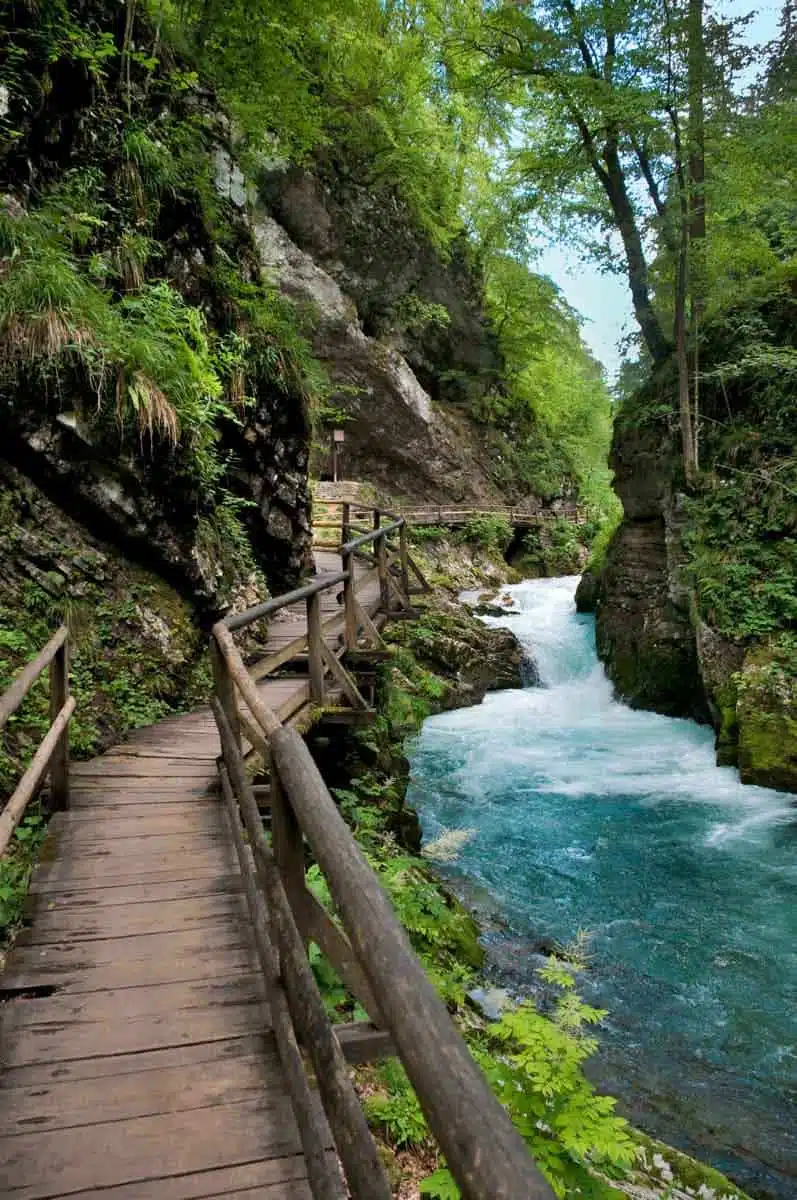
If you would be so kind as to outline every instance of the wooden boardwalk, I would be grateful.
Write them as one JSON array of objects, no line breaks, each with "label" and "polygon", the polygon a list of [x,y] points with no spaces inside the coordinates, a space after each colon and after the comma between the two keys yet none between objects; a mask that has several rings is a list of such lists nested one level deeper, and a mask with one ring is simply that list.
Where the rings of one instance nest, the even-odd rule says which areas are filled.
[{"label": "wooden boardwalk", "polygon": [[[234,847],[217,791],[219,739],[208,708],[142,729],[100,757],[71,767],[71,811],[56,815],[31,887],[29,925],[17,941],[0,982],[5,1001],[0,1014],[0,1196],[19,1198],[108,1196],[118,1200],[187,1200],[202,1197],[261,1197],[265,1200],[309,1200],[310,1192],[296,1124],[277,1057]],[[283,721],[298,717],[310,699],[306,678],[264,679],[257,688]],[[296,607],[272,625],[264,653],[277,654],[306,634],[304,609]],[[379,589],[372,568],[358,567],[358,598],[371,614],[379,607]],[[344,624],[336,594],[323,595],[322,618],[328,642]],[[337,555],[318,553],[319,570],[341,569]]]},{"label": "wooden boardwalk", "polygon": [[[390,1200],[393,1191],[352,1081],[348,1063],[399,1056],[465,1200],[554,1200],[520,1136],[491,1091],[412,949],[385,892],[350,834],[300,732],[323,706],[328,721],[369,720],[373,712],[365,695],[386,652],[378,630],[383,620],[414,617],[410,596],[430,590],[407,548],[406,522],[375,508],[366,533],[353,528],[344,505],[337,553],[316,555],[322,578],[215,623],[210,640],[215,685],[208,708],[144,728],[100,757],[68,768],[68,722],[76,704],[69,692],[69,629],[62,625],[0,697],[0,731],[46,669],[50,674],[50,727],[0,815],[0,855],[47,772],[56,809],[32,883],[25,927],[10,953],[0,984],[0,1196],[12,1200],[222,1200]],[[333,1027],[306,955],[311,940],[320,948],[368,1016]],[[337,917],[335,921],[307,888],[305,842],[328,885]],[[256,794],[245,767],[249,748],[269,764],[269,787]],[[257,806],[260,794],[272,813],[270,842]],[[269,618],[265,645],[258,635]]]}]

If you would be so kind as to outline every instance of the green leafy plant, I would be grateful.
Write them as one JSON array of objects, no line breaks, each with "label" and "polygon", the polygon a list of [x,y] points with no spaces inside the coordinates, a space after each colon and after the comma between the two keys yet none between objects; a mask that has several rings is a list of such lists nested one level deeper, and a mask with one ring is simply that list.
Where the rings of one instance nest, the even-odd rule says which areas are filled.
[{"label": "green leafy plant", "polygon": [[511,542],[513,534],[513,529],[507,518],[496,514],[485,514],[470,518],[461,529],[457,531],[456,540],[460,542],[474,544],[494,553],[503,554]]},{"label": "green leafy plant", "polygon": [[[471,1048],[501,1102],[505,1105],[534,1157],[559,1197],[575,1195],[608,1200],[616,1191],[600,1176],[621,1177],[634,1165],[637,1149],[626,1121],[614,1115],[615,1100],[597,1094],[583,1073],[582,1065],[597,1049],[597,1041],[584,1031],[601,1020],[606,1014],[585,1004],[575,992],[575,970],[584,967],[583,942],[574,948],[574,962],[553,958],[539,974],[548,984],[560,989],[553,1020],[539,1013],[531,1002],[506,1010],[501,1020],[470,1036]],[[440,1196],[458,1195],[450,1173],[444,1167],[425,1182],[422,1194]]]},{"label": "green leafy plant", "polygon": [[379,1065],[377,1075],[381,1087],[364,1101],[364,1108],[369,1121],[383,1130],[389,1142],[396,1147],[419,1146],[425,1143],[429,1136],[428,1126],[417,1097],[400,1062],[394,1058]]},{"label": "green leafy plant", "polygon": [[16,829],[6,854],[0,859],[0,942],[6,940],[21,920],[31,871],[36,859],[38,851],[46,835],[46,827],[44,817],[39,806],[34,803]]}]

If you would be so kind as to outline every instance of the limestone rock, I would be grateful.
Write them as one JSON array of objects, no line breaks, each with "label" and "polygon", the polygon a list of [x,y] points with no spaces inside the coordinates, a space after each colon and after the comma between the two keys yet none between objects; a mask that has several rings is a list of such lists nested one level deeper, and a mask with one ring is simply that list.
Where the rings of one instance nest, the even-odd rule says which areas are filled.
[{"label": "limestone rock", "polygon": [[[483,436],[458,411],[435,404],[405,356],[394,346],[395,339],[371,337],[363,328],[357,306],[337,278],[295,242],[281,224],[260,207],[253,215],[253,231],[261,264],[289,299],[312,310],[313,350],[326,367],[336,390],[329,400],[348,414],[342,460],[347,477],[369,481],[384,492],[436,502],[497,499],[497,494],[486,464],[489,460],[478,440]],[[320,245],[324,247],[328,222],[321,221]],[[320,251],[302,224],[304,241]],[[342,281],[352,282],[343,272]]]}]

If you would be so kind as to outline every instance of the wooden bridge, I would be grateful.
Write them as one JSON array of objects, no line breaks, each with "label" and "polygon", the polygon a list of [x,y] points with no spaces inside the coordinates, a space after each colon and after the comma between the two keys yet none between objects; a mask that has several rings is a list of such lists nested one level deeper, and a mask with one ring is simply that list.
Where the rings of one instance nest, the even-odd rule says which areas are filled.
[{"label": "wooden bridge", "polygon": [[[441,1148],[466,1200],[548,1200],[553,1195],[481,1075],[412,951],[387,898],[350,835],[298,731],[319,710],[330,719],[368,719],[370,670],[385,652],[378,629],[388,619],[412,614],[412,596],[426,586],[408,551],[405,520],[373,509],[365,529],[342,507],[338,555],[320,551],[318,577],[306,586],[217,623],[211,641],[216,691],[208,708],[145,728],[92,762],[68,765],[69,633],[62,627],[0,700],[0,730],[42,672],[50,669],[52,726],[0,819],[0,854],[48,771],[56,813],[30,891],[27,920],[0,979],[0,1195],[18,1200],[70,1197],[74,1200],[196,1200],[213,1197],[273,1200],[389,1200],[391,1189],[352,1084],[348,1064],[397,1053],[406,1069]],[[311,940],[320,947],[371,1018],[366,1022],[332,1026],[305,953]],[[306,842],[325,876],[336,908],[333,919],[305,886]],[[247,650],[269,619],[256,659],[248,667],[234,635],[247,630]],[[267,767],[268,785],[252,786],[246,760],[256,753]],[[270,810],[271,837],[265,835],[261,808]]]},{"label": "wooden bridge", "polygon": [[586,524],[588,517],[586,509],[582,506],[567,503],[556,509],[541,509],[534,511],[524,507],[494,506],[459,506],[441,505],[401,506],[398,512],[410,526],[430,526],[459,527],[479,518],[490,517],[501,518],[516,529],[529,529],[541,527],[557,519],[563,519],[573,524],[581,525]]}]

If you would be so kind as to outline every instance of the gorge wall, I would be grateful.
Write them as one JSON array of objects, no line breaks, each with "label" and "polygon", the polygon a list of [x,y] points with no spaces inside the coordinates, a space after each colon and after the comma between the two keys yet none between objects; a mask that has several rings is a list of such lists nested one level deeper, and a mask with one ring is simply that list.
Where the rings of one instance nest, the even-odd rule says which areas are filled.
[{"label": "gorge wall", "polygon": [[[433,246],[393,188],[363,186],[352,164],[332,164],[321,156],[312,172],[296,169],[266,174],[250,199],[254,205],[254,226],[261,260],[287,298],[311,311],[313,350],[328,372],[331,388],[327,401],[346,434],[340,469],[346,478],[370,481],[388,496],[437,502],[501,502],[502,493],[493,478],[487,431],[468,418],[467,409],[474,398],[501,384],[502,363],[497,341],[485,313],[480,265],[463,239],[445,255]],[[314,462],[321,473],[328,467],[326,445],[318,443]]]},{"label": "gorge wall", "polygon": [[[620,696],[632,705],[713,723],[719,765],[738,765],[743,781],[797,792],[797,509],[793,497],[794,459],[787,415],[795,400],[778,379],[719,381],[711,375],[711,363],[722,362],[731,351],[718,334],[706,355],[707,384],[702,395],[704,425],[703,460],[699,485],[690,491],[684,485],[676,420],[672,411],[673,380],[666,372],[625,403],[616,423],[611,460],[625,515],[607,553],[594,595],[598,652]],[[789,304],[765,314],[772,340],[794,338],[788,322]],[[581,590],[585,605],[590,600],[587,587]]]}]

